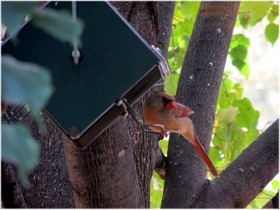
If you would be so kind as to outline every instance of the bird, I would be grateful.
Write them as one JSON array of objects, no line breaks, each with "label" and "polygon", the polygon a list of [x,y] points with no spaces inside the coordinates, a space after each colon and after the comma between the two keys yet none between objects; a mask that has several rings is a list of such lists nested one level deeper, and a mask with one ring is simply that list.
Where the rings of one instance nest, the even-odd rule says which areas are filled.
[{"label": "bird", "polygon": [[[194,113],[190,108],[176,101],[174,97],[164,92],[158,91],[153,91],[149,97],[145,101],[141,111],[144,122],[149,125],[149,128],[153,131],[161,133],[165,136],[170,132],[177,133],[181,134],[184,138],[192,144],[197,152],[204,162],[208,167],[210,171],[215,177],[219,177],[219,174],[211,161],[208,156],[196,133],[194,125],[192,121],[189,116]],[[163,125],[165,130],[157,126],[153,126],[153,124],[159,124]]]}]

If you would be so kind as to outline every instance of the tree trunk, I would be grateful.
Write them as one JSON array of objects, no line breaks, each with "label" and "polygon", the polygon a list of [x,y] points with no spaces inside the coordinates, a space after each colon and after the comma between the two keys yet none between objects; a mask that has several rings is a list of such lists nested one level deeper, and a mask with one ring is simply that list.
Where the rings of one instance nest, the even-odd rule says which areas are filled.
[{"label": "tree trunk", "polygon": [[[71,182],[73,186],[74,199],[75,207],[82,208],[149,208],[149,188],[151,176],[156,163],[156,157],[155,153],[158,149],[157,139],[155,135],[151,136],[142,132],[137,124],[130,118],[130,117],[125,119],[119,118],[97,139],[87,148],[82,151],[76,149],[68,139],[64,136],[64,143],[66,160]],[[162,43],[163,46],[168,46],[167,40],[169,40],[170,30],[164,29],[160,29],[158,19],[159,18],[158,9],[159,5],[168,5],[155,2],[113,2],[114,5],[150,45],[157,45],[158,36],[159,30],[166,34],[166,38]],[[133,107],[138,111],[143,98]],[[172,21],[172,16],[168,16],[169,23]],[[168,3],[172,6],[174,3]],[[172,11],[173,7],[168,10]]]},{"label": "tree trunk", "polygon": [[[210,144],[217,100],[229,46],[239,6],[239,2],[202,2],[198,14],[184,61],[178,87],[177,95],[177,100],[189,106],[195,113],[191,117],[196,128],[197,135],[207,151]],[[201,159],[195,151],[192,145],[185,140],[182,136],[175,135],[171,135],[168,151],[167,168],[167,177],[165,182],[163,199],[162,204],[163,208],[189,208],[197,198],[197,196],[207,182],[205,178],[206,169],[204,164]]]},{"label": "tree trunk", "polygon": [[73,208],[73,195],[70,182],[69,177],[67,170],[65,157],[63,151],[64,151],[63,146],[62,136],[59,129],[46,114],[43,114],[46,126],[47,132],[40,133],[39,129],[36,123],[30,118],[25,119],[25,123],[32,129],[32,133],[35,139],[39,141],[41,154],[39,164],[33,172],[29,175],[29,179],[31,182],[31,188],[27,189],[23,189],[23,193],[28,208],[54,208],[58,207],[65,208]]},{"label": "tree trunk", "polygon": [[[125,119],[120,118],[85,150],[81,151],[76,149],[72,144],[65,136],[62,141],[61,133],[51,120],[45,116],[47,133],[39,133],[38,128],[34,122],[28,117],[23,120],[32,131],[34,138],[38,140],[41,145],[41,154],[39,166],[30,175],[31,188],[27,189],[23,189],[18,179],[12,177],[16,174],[13,167],[11,176],[10,172],[10,167],[3,167],[7,180],[7,185],[2,185],[2,192],[11,192],[2,200],[5,207],[38,208],[71,208],[75,207],[104,208],[108,207],[113,208],[123,207],[128,208],[132,208],[149,207],[149,195],[150,181],[153,169],[157,163],[157,155],[159,151],[157,136],[144,133],[140,130],[138,125],[129,117]],[[121,13],[130,22],[149,44],[161,47],[163,55],[167,55],[167,48],[171,31],[171,26],[175,2],[112,2]],[[143,98],[134,107],[138,112],[143,100]],[[165,24],[165,27],[160,27],[161,24]],[[5,203],[10,204],[5,206]],[[68,177],[67,168],[69,173]]]},{"label": "tree trunk", "polygon": [[279,171],[279,120],[277,120],[263,133],[245,150],[242,153],[226,170],[222,172],[220,179],[216,179],[201,191],[200,195],[192,205],[193,208],[245,208],[260,192],[277,174]]}]

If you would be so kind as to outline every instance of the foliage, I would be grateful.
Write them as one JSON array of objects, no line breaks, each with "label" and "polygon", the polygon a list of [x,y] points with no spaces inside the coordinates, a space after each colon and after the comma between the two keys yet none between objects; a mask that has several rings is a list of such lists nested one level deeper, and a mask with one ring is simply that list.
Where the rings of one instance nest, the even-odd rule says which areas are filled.
[{"label": "foliage", "polygon": [[172,30],[172,34],[170,40],[169,50],[168,55],[168,59],[171,71],[172,71],[172,75],[166,78],[165,91],[172,95],[176,94],[177,85],[179,78],[180,73],[186,50],[186,48],[189,42],[191,35],[195,22],[197,13],[199,8],[200,2],[178,1],[180,2],[176,2],[176,6],[174,15],[173,19]]},{"label": "foliage", "polygon": [[35,26],[40,27],[53,36],[61,41],[68,41],[70,44],[75,43],[81,44],[79,39],[81,35],[83,28],[83,22],[82,22],[78,20],[77,22],[72,19],[68,11],[62,10],[58,12],[52,9],[47,8],[43,10],[36,9],[33,14],[33,22]]},{"label": "foliage", "polygon": [[[2,60],[2,100],[11,104],[26,104],[32,115],[36,121],[42,128],[43,124],[43,120],[40,114],[41,109],[45,106],[54,89],[52,85],[51,75],[47,69],[38,65],[26,62],[22,62],[9,55],[3,55]],[[43,30],[61,41],[72,43],[81,43],[80,38],[83,28],[83,22],[79,19],[75,22],[72,18],[69,12],[61,12],[49,9],[43,9],[36,7],[36,2],[9,2],[7,1],[2,3],[2,22],[8,29],[9,34],[15,37],[22,24],[25,22],[27,17],[32,17],[32,23]],[[16,165],[21,179],[25,187],[29,184],[27,178],[28,172],[36,166],[38,161],[39,147],[37,143],[32,137],[28,129],[22,125],[18,124],[14,125],[2,125],[2,156],[3,160],[8,161]]]},{"label": "foliage", "polygon": [[2,19],[2,23],[9,28],[9,33],[12,35],[16,34],[17,30],[18,31],[20,24],[24,21],[26,16],[35,8],[36,4],[36,2],[14,2],[12,3],[7,1],[3,1],[2,4],[2,13],[1,17]]},{"label": "foliage", "polygon": [[36,142],[31,136],[30,131],[23,125],[18,124],[14,126],[6,125],[2,125],[2,148],[4,148],[2,151],[2,159],[5,161],[10,162],[16,165],[18,169],[19,176],[24,186],[28,186],[28,181],[27,177],[29,170],[31,170],[37,165],[37,161],[39,154],[39,146]]},{"label": "foliage", "polygon": [[40,66],[31,63],[21,62],[12,57],[8,55],[4,55],[2,58],[2,78],[3,82],[2,87],[2,96],[4,99],[6,101],[13,104],[27,103],[32,111],[31,113],[36,120],[41,124],[43,124],[40,114],[40,111],[44,106],[51,95],[53,91],[51,80],[51,76],[46,69]]},{"label": "foliage", "polygon": [[257,3],[248,1],[242,1],[242,3],[240,5],[239,12],[239,16],[238,18],[242,27],[247,28],[251,27],[255,25],[261,21],[267,14],[273,3],[272,1],[260,2]]},{"label": "foliage", "polygon": [[[259,111],[255,110],[249,99],[243,96],[242,80],[235,79],[235,75],[238,74],[246,80],[250,79],[250,67],[247,59],[248,49],[250,46],[250,39],[245,36],[244,33],[235,33],[232,38],[229,49],[229,57],[234,68],[225,71],[223,77],[218,100],[212,141],[209,153],[210,158],[219,171],[223,170],[247,147],[258,137],[260,133],[257,127],[259,116]],[[175,95],[182,65],[185,54],[194,24],[200,3],[198,2],[176,2],[175,12],[173,20],[173,30],[170,41],[168,59],[172,72],[172,76],[168,77],[165,82],[165,91],[173,95]],[[243,31],[266,21],[265,36],[268,42],[273,44],[278,40],[279,26],[277,21],[279,18],[279,5],[269,2],[244,2],[241,3],[236,23],[235,28],[242,28]],[[274,196],[279,186],[279,182],[273,179],[269,186],[246,208],[260,208]],[[151,207],[156,208],[160,207],[161,197],[154,194],[162,195],[164,181],[154,174],[151,189]],[[161,141],[166,149],[168,141]],[[154,190],[153,185],[158,186]],[[157,185],[154,183],[156,179]]]},{"label": "foliage", "polygon": [[[153,172],[152,181],[151,179],[150,188],[150,207],[153,208],[160,208],[161,202],[161,200],[163,193],[164,182],[159,176],[156,172]],[[168,144],[168,140],[164,139],[159,142],[159,145],[161,149],[165,156],[167,156]]]}]

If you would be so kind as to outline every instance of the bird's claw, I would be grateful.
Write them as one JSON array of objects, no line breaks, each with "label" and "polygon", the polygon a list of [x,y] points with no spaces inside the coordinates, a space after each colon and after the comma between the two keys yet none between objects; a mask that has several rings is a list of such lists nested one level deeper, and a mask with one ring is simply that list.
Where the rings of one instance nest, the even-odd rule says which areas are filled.
[{"label": "bird's claw", "polygon": [[164,129],[163,129],[161,133],[162,136],[164,137],[168,137],[170,133],[168,130]]}]

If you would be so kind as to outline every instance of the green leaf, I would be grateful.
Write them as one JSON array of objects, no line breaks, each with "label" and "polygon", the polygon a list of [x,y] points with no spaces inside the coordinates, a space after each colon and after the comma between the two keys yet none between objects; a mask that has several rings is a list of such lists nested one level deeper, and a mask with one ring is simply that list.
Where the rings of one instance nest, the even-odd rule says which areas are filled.
[{"label": "green leaf", "polygon": [[274,179],[271,181],[272,189],[276,190],[279,189],[279,181],[275,179]]},{"label": "green leaf", "polygon": [[179,8],[180,10],[184,15],[185,19],[193,19],[195,20],[199,9],[200,3],[199,1],[195,1],[191,2],[187,1],[182,1],[181,3],[181,7]]},{"label": "green leaf", "polygon": [[[164,179],[163,181],[156,172],[153,172],[153,175],[150,184],[150,208],[160,208],[163,192]],[[156,185],[156,188],[153,186]]]},{"label": "green leaf", "polygon": [[248,80],[250,75],[250,69],[248,63],[245,63],[241,69],[239,69],[241,74],[244,76],[245,76],[246,80]]},{"label": "green leaf", "polygon": [[164,155],[167,155],[168,147],[168,145],[169,141],[164,139],[160,141],[159,140],[159,145]]},{"label": "green leaf", "polygon": [[248,50],[247,52],[247,47],[246,47],[243,45],[239,45],[237,46],[232,49],[231,48],[230,55],[232,59],[233,60],[237,60],[235,59],[241,60],[245,60],[245,59],[247,56]]},{"label": "green leaf", "polygon": [[29,131],[25,126],[17,124],[18,125],[2,125],[2,148],[1,152],[2,152],[1,156],[3,160],[9,162],[13,163],[17,167],[19,176],[22,181],[23,185],[27,187],[28,185],[28,174],[30,170],[34,169],[38,162],[39,152],[39,146],[37,142],[33,139]]},{"label": "green leaf", "polygon": [[241,84],[240,83],[236,83],[233,87],[231,91],[232,93],[233,91],[236,95],[236,98],[238,99],[242,99],[241,98],[243,94],[243,88]]},{"label": "green leaf", "polygon": [[[248,53],[247,46],[239,44],[240,45],[238,45],[230,50],[229,54],[232,60],[232,64],[239,70],[242,75],[244,75],[246,79],[248,79],[250,74],[250,70],[249,66],[246,61],[247,53]],[[248,45],[248,42],[247,41],[243,42],[247,45]],[[244,40],[246,39],[241,38]]]},{"label": "green leaf", "polygon": [[236,100],[233,104],[233,106],[238,107],[240,112],[239,113],[237,116],[237,122],[240,127],[244,127],[250,129],[254,129],[257,127],[259,116],[259,111],[255,110],[250,101],[248,98],[244,98],[240,100]]},{"label": "green leaf", "polygon": [[267,16],[268,21],[272,23],[279,15],[279,5],[275,4],[271,7],[271,9],[268,15]]},{"label": "green leaf", "polygon": [[2,57],[2,94],[3,100],[9,103],[15,104],[26,103],[30,105],[31,113],[35,119],[39,124],[42,123],[40,112],[41,110],[46,104],[53,91],[51,76],[47,69],[37,65],[31,63],[21,62],[10,56],[6,55]]},{"label": "green leaf", "polygon": [[218,149],[214,147],[210,147],[209,152],[209,156],[213,164],[216,165],[216,162],[217,164],[220,160],[220,156],[219,151]]},{"label": "green leaf", "polygon": [[235,59],[236,60],[232,60],[232,64],[236,67],[243,76],[245,76],[245,77],[248,81],[250,74],[250,69],[248,63],[244,62],[243,60]]},{"label": "green leaf", "polygon": [[175,95],[177,90],[177,87],[179,79],[179,74],[173,74],[169,76],[166,76],[165,79],[165,83],[164,88],[165,92],[166,92],[171,95]]},{"label": "green leaf", "polygon": [[231,88],[232,90],[232,88],[234,85],[233,81],[229,78],[227,76],[223,81],[223,85],[224,85],[227,91],[229,91]]},{"label": "green leaf", "polygon": [[266,204],[275,196],[278,191],[278,190],[276,191],[272,191],[264,189],[257,195],[257,196],[246,208],[246,209],[253,208],[259,209],[263,209]]},{"label": "green leaf", "polygon": [[239,112],[239,109],[236,107],[229,106],[231,107],[224,109],[220,109],[217,114],[216,116],[219,120],[225,124],[226,124],[230,123],[234,121],[236,117]]},{"label": "green leaf", "polygon": [[33,14],[33,18],[32,23],[33,21],[34,25],[41,28],[54,37],[61,41],[81,44],[80,37],[83,30],[84,26],[83,22],[79,19],[76,21],[73,20],[72,17],[69,12],[64,10],[58,11],[48,8],[46,8],[42,10],[37,9]]},{"label": "green leaf", "polygon": [[181,67],[183,62],[185,53],[194,25],[197,13],[199,8],[200,2],[183,2],[177,1],[176,4],[173,19],[172,28],[172,32],[170,40],[169,50],[168,55],[168,59],[172,73],[175,72],[180,72]]},{"label": "green leaf", "polygon": [[277,40],[279,36],[279,25],[272,23],[271,23],[267,25],[265,29],[265,36],[268,41],[273,45]]},{"label": "green leaf", "polygon": [[6,27],[7,25],[8,30],[12,36],[13,35],[18,31],[20,24],[22,24],[26,16],[31,13],[31,12],[35,7],[37,2],[33,1],[35,2],[13,1],[2,1],[2,22]]},{"label": "green leaf", "polygon": [[268,14],[269,10],[273,3],[272,1],[263,2],[255,1],[242,1],[240,5],[239,11],[239,15],[240,23],[244,28],[246,28],[250,26],[254,26],[255,24],[259,22]]},{"label": "green leaf", "polygon": [[250,39],[248,38],[243,34],[236,34],[234,35],[233,35],[230,45],[230,49],[232,49],[238,46],[238,45],[242,45],[247,48],[250,46]]},{"label": "green leaf", "polygon": [[244,60],[236,59],[232,59],[232,64],[239,70],[240,70],[245,66],[246,62],[242,61]]}]

